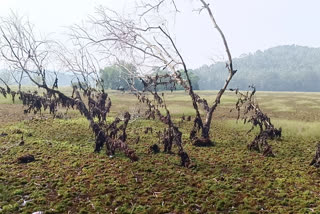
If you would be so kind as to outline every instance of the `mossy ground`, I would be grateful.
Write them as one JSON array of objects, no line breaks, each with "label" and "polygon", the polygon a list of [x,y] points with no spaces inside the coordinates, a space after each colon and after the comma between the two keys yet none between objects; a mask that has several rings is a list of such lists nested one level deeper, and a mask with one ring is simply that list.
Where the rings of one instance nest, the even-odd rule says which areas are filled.
[{"label": "mossy ground", "polygon": [[[320,111],[315,107],[320,105],[320,93],[268,93],[258,92],[261,107],[267,111],[277,127],[282,126],[284,135],[281,140],[269,141],[277,157],[267,158],[258,153],[247,151],[247,143],[254,138],[254,133],[246,134],[250,126],[235,121],[236,112],[229,113],[235,98],[231,93],[227,95],[214,117],[211,138],[215,143],[215,147],[201,148],[194,147],[187,138],[193,122],[184,122],[179,125],[183,134],[184,146],[196,167],[190,169],[179,167],[179,158],[175,155],[161,153],[153,155],[148,152],[148,147],[158,141],[155,132],[164,128],[161,123],[139,119],[129,124],[128,143],[136,152],[140,159],[138,162],[132,162],[120,152],[110,159],[103,151],[99,154],[93,153],[94,138],[85,119],[71,111],[73,115],[72,119],[53,119],[46,114],[41,117],[19,116],[7,123],[5,119],[1,120],[0,131],[9,134],[0,138],[0,213],[31,213],[37,211],[48,213],[212,213],[220,212],[225,213],[320,213],[320,169],[308,166],[315,152],[315,141],[320,139],[319,125]],[[175,116],[178,123],[181,114],[194,115],[187,96],[180,92],[167,96],[168,104]],[[136,102],[132,95],[110,92],[113,104],[111,116],[115,116],[128,109],[134,110]],[[34,154],[36,161],[26,164],[18,164],[15,159],[26,154]],[[8,112],[21,110],[21,104],[12,105]],[[143,134],[146,126],[154,127],[153,134]],[[285,106],[293,111],[278,111],[278,103]],[[25,144],[19,147],[20,131],[24,134]],[[134,143],[137,136],[141,136],[138,144]],[[210,92],[201,92],[209,97]],[[13,117],[11,113],[5,117]]]}]

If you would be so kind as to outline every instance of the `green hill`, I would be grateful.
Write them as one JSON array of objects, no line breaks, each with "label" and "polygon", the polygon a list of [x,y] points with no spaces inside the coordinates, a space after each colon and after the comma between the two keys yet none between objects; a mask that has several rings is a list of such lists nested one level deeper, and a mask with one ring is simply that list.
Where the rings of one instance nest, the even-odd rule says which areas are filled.
[{"label": "green hill", "polygon": [[[248,85],[254,84],[258,90],[271,91],[320,91],[320,86],[319,82],[320,78],[320,48],[313,48],[294,45],[288,45],[284,46],[279,46],[262,51],[258,51],[252,54],[244,54],[239,57],[234,59],[234,68],[238,70],[230,86],[232,88],[247,89]],[[225,63],[219,62],[210,66],[206,65],[194,70],[195,74],[200,77],[199,85],[201,90],[220,89],[223,85],[228,74],[225,67]]]}]

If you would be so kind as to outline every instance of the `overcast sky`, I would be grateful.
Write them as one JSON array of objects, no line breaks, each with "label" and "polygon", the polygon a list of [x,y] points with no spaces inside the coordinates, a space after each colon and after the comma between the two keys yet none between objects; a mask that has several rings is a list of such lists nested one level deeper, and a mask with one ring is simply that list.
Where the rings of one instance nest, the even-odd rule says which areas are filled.
[{"label": "overcast sky", "polygon": [[[232,54],[235,58],[243,53],[254,52],[259,49],[262,50],[279,45],[294,44],[315,47],[320,47],[320,29],[319,25],[320,17],[320,0],[314,0],[208,0],[216,18],[218,23],[224,32],[229,43]],[[94,13],[95,6],[103,5],[121,12],[126,13],[134,4],[135,0],[0,0],[0,16],[7,16],[12,10],[20,15],[28,16],[30,20],[38,30],[45,34],[54,33],[58,35],[67,30],[64,27],[80,22],[85,19],[87,15]],[[217,60],[221,59],[224,55],[223,47],[206,13],[199,14],[191,10],[198,7],[198,0],[180,0],[180,6],[183,11],[190,11],[188,12],[179,14],[174,21],[174,27],[172,34],[176,34],[176,41],[188,64],[192,68],[212,63],[212,59]]]}]

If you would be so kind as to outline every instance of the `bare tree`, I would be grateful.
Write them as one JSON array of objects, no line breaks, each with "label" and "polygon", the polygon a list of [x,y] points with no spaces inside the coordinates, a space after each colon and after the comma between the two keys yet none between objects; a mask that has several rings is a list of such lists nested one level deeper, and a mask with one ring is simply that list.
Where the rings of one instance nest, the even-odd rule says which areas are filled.
[{"label": "bare tree", "polygon": [[[12,75],[19,87],[19,92],[21,89],[21,82],[24,74],[28,75],[28,76],[32,82],[36,83],[35,75],[40,76],[41,74],[45,77],[45,71],[42,66],[47,63],[46,60],[48,57],[48,50],[46,46],[51,42],[44,40],[37,40],[34,35],[33,30],[33,26],[29,22],[29,21],[19,17],[15,14],[11,13],[10,17],[6,18],[2,17],[0,21],[1,22],[0,31],[2,35],[0,46],[1,56],[4,62],[8,64],[8,67],[12,69],[17,75]],[[46,84],[45,79],[41,80]],[[36,72],[37,70],[39,74]]]},{"label": "bare tree", "polygon": [[[64,61],[67,66],[67,69],[78,75],[77,82],[73,87],[73,91],[72,96],[68,96],[58,89],[58,82],[57,75],[52,86],[48,85],[48,73],[46,69],[50,63],[51,56],[53,52],[49,50],[49,46],[57,44],[51,41],[43,40],[36,37],[30,24],[21,19],[16,16],[11,16],[0,24],[1,40],[1,59],[8,63],[12,67],[22,72],[39,88],[44,90],[43,96],[37,92],[25,92],[19,89],[18,94],[24,105],[27,106],[24,113],[37,112],[49,108],[50,113],[54,114],[59,106],[69,108],[76,108],[89,122],[96,139],[95,152],[99,152],[105,143],[108,155],[113,155],[116,149],[123,151],[133,162],[139,159],[133,150],[125,143],[126,139],[126,130],[128,122],[130,119],[130,114],[126,113],[123,120],[117,118],[110,124],[106,124],[106,117],[111,107],[111,103],[110,99],[103,89],[103,87],[90,88],[90,78],[95,79],[101,86],[102,82],[97,74],[100,68],[94,66],[94,59],[89,55],[85,48],[80,49],[71,59],[66,56],[64,57],[60,56]],[[2,94],[13,93],[7,84],[6,89],[0,88]],[[86,104],[83,97],[87,97],[88,102]],[[40,81],[37,81],[36,77],[40,77]],[[79,92],[84,91],[83,96]]]},{"label": "bare tree", "polygon": [[[216,96],[214,101],[211,105],[205,99],[200,97],[193,89],[187,66],[187,65],[174,40],[165,26],[161,25],[153,26],[146,21],[144,25],[139,21],[135,21],[131,19],[126,19],[115,12],[104,8],[97,9],[97,17],[91,17],[90,22],[91,28],[95,29],[94,33],[90,33],[84,26],[77,26],[73,29],[76,37],[87,41],[87,44],[96,45],[102,48],[107,48],[106,52],[118,51],[122,53],[126,53],[126,57],[131,59],[140,69],[142,73],[148,73],[148,69],[154,71],[155,66],[159,70],[166,70],[168,74],[175,84],[183,86],[191,98],[193,107],[196,113],[193,128],[190,134],[190,138],[195,141],[195,145],[211,145],[210,136],[210,131],[213,114],[220,103],[222,97],[236,71],[233,67],[232,56],[225,36],[216,21],[209,5],[203,0],[199,0],[202,6],[198,11],[207,11],[215,29],[216,28],[223,42],[228,59],[226,66],[229,73],[227,80]],[[160,7],[165,1],[159,1],[154,4],[146,3],[141,7],[145,10],[140,14],[140,18],[154,10],[158,11]],[[202,117],[199,108],[199,104],[205,112],[205,118]],[[173,5],[176,12],[178,11],[175,1],[168,1]],[[197,137],[199,131],[202,137]]]}]

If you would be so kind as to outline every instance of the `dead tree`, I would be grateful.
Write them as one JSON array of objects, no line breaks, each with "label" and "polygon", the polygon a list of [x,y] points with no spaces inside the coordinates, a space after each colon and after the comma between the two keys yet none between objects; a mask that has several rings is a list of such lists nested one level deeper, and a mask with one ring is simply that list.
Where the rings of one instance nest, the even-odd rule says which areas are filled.
[{"label": "dead tree", "polygon": [[[26,106],[25,113],[35,112],[36,113],[49,108],[51,114],[55,114],[58,107],[73,108],[77,109],[88,121],[95,136],[95,152],[100,152],[105,143],[108,155],[113,155],[116,149],[123,151],[133,162],[139,159],[133,150],[129,148],[125,141],[126,139],[126,130],[130,114],[125,114],[122,125],[113,127],[107,126],[106,117],[110,110],[111,106],[111,100],[105,92],[102,87],[92,87],[89,78],[95,79],[98,84],[102,84],[98,74],[99,68],[94,66],[94,61],[88,53],[86,49],[82,47],[77,47],[78,51],[74,58],[68,58],[70,56],[60,57],[67,66],[67,70],[72,72],[76,75],[77,83],[73,85],[73,89],[72,96],[68,96],[58,89],[58,84],[57,76],[51,86],[48,81],[50,73],[45,70],[49,67],[53,52],[48,47],[57,44],[54,42],[40,39],[36,37],[30,24],[22,19],[18,19],[14,16],[9,18],[4,22],[0,24],[0,28],[1,38],[0,42],[1,46],[1,60],[6,62],[12,67],[24,73],[31,82],[44,91],[42,96],[37,92],[25,92],[21,90],[13,92],[7,84],[6,89],[1,87],[0,92],[5,96],[9,93],[13,94],[17,93],[20,100],[22,100],[24,106]],[[112,136],[107,135],[110,132],[117,133]],[[83,100],[83,97],[87,97],[88,103]],[[122,134],[118,136],[118,132],[122,132]]]},{"label": "dead tree", "polygon": [[250,92],[243,93],[236,89],[230,89],[235,92],[238,96],[238,100],[236,104],[236,109],[238,113],[237,120],[239,120],[241,115],[241,109],[242,111],[242,120],[246,123],[251,123],[252,126],[248,133],[252,131],[255,127],[259,127],[260,130],[259,133],[252,142],[248,145],[248,149],[263,153],[264,156],[274,156],[271,146],[268,144],[267,139],[281,138],[282,128],[276,129],[272,123],[271,124],[271,119],[264,113],[263,113],[258,104],[254,96],[256,92],[255,86],[249,86],[253,90]]},{"label": "dead tree", "polygon": [[[229,75],[224,85],[217,95],[213,104],[211,105],[203,98],[194,92],[191,82],[186,63],[169,33],[161,27],[149,27],[144,30],[148,31],[156,29],[168,40],[175,55],[169,54],[169,50],[165,48],[163,44],[159,43],[157,39],[155,44],[148,42],[148,44],[152,44],[152,47],[155,47],[155,51],[159,51],[165,67],[169,67],[175,75],[174,76],[179,84],[181,84],[188,93],[192,100],[193,107],[195,110],[196,114],[193,127],[190,133],[190,139],[194,140],[194,145],[201,146],[208,146],[213,145],[210,139],[210,130],[212,119],[213,114],[217,107],[220,103],[221,98],[228,86],[232,78],[237,71],[233,67],[233,63],[231,53],[227,41],[223,32],[217,23],[214,17],[211,9],[208,3],[203,0],[199,0],[202,6],[198,11],[200,13],[204,10],[208,12],[209,17],[213,24],[214,28],[216,28],[223,42],[226,52],[228,59],[226,65]],[[143,14],[144,15],[152,10],[158,11],[161,4],[165,4],[163,0],[154,5],[144,4],[147,9]],[[199,109],[200,104],[205,112],[205,120],[201,117]],[[176,12],[179,12],[176,4],[174,0],[168,1],[173,5]],[[181,71],[177,68],[179,64],[187,79],[182,79]],[[201,132],[201,138],[197,137],[197,132]],[[177,63],[172,65],[172,62],[176,62]],[[151,45],[147,46],[150,47]]]},{"label": "dead tree", "polygon": [[[26,39],[31,40],[33,39],[31,34],[33,30],[31,24],[27,21],[23,23],[21,22],[20,17],[13,13],[12,12],[9,18],[1,17],[0,18],[1,25],[0,29],[0,33],[4,34],[10,32],[10,38],[2,38],[7,41],[0,43],[0,53],[1,53],[0,57],[4,58],[3,62],[8,65],[8,70],[10,70],[10,75],[15,82],[18,86],[18,91],[21,91],[21,83],[24,77],[24,70],[21,70],[20,67],[15,65],[10,62],[11,58],[9,57],[11,48],[15,49],[18,47],[10,47],[7,40],[8,39],[27,46]],[[15,58],[23,59],[25,55],[31,55],[31,49],[27,52],[21,52],[15,51]],[[30,31],[30,34],[26,33],[26,34],[13,33],[18,29],[26,31]],[[7,85],[3,79],[0,80],[6,85]],[[21,61],[21,63],[27,63],[27,61]],[[45,52],[40,53],[45,55]]]},{"label": "dead tree", "polygon": [[[90,33],[85,26],[75,26],[73,29],[77,37],[87,41],[87,44],[95,45],[103,49],[110,54],[116,55],[118,52],[125,53],[126,58],[130,58],[133,63],[135,63],[142,73],[150,73],[149,68],[165,71],[172,81],[173,85],[181,85],[191,98],[193,107],[195,111],[194,125],[190,133],[190,138],[198,145],[211,145],[210,135],[210,131],[213,114],[220,103],[222,97],[236,71],[233,67],[232,56],[226,39],[221,29],[217,23],[214,17],[210,7],[204,0],[199,0],[201,7],[200,11],[207,11],[210,19],[221,37],[225,48],[228,59],[226,65],[229,75],[225,83],[216,96],[214,101],[211,105],[204,99],[194,92],[186,63],[175,42],[166,27],[159,25],[153,25],[148,21],[144,24],[138,21],[131,19],[126,19],[113,11],[103,8],[97,10],[97,16],[91,19],[89,23],[90,27],[94,28],[96,33]],[[153,11],[159,12],[161,6],[166,0],[155,3],[154,5],[147,3],[142,6],[143,11],[138,18],[139,20]],[[177,6],[174,0],[168,0],[173,6],[175,11],[178,11]],[[204,117],[201,116],[199,108],[200,105],[205,113]]]}]

